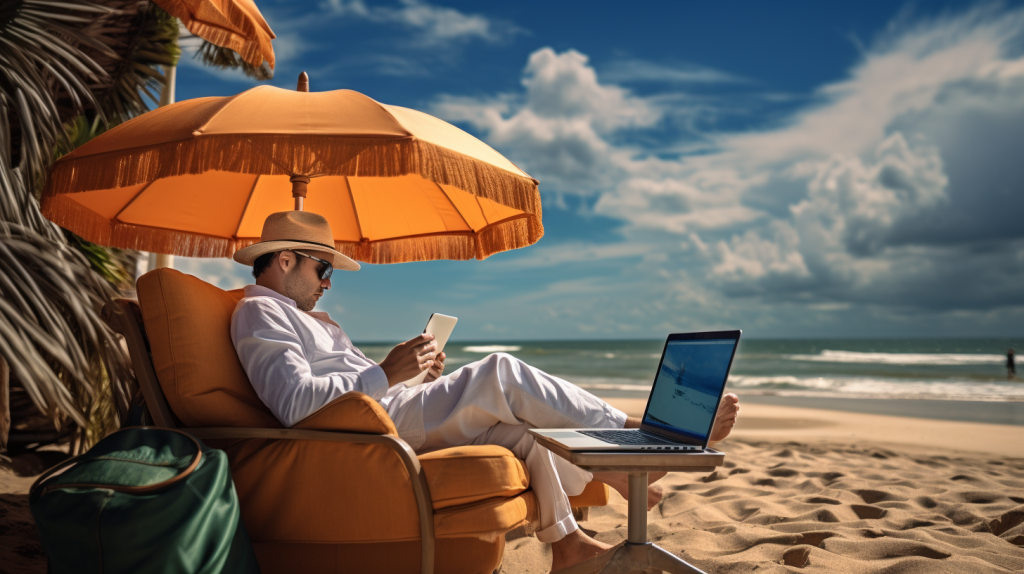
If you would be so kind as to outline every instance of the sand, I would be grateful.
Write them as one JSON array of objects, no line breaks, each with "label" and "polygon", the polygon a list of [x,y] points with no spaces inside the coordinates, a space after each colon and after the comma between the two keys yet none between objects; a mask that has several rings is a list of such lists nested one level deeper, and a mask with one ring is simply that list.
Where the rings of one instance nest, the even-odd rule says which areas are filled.
[{"label": "sand", "polygon": [[46,573],[46,559],[38,538],[28,504],[28,492],[37,475],[67,456],[64,452],[45,451],[38,453],[30,453],[16,457],[10,462],[0,463],[0,574]]},{"label": "sand", "polygon": [[[661,481],[666,496],[648,515],[650,539],[710,573],[781,572],[875,573],[1024,572],[1024,426],[995,425],[849,413],[838,411],[744,404],[735,434],[717,446],[727,454],[725,466],[710,474],[673,473]],[[27,490],[33,479],[0,467],[0,574],[45,572],[45,564],[27,506]],[[549,548],[521,530],[510,533],[502,573],[546,573],[550,560]],[[599,540],[613,545],[626,537],[626,502],[614,492],[611,504],[592,510],[580,527]],[[48,461],[20,459],[20,473],[32,476]],[[632,414],[642,411],[644,402],[613,398],[615,405]]]},{"label": "sand", "polygon": [[[672,473],[660,482],[666,493],[661,503],[648,513],[649,539],[709,573],[783,572],[927,574],[953,572],[1024,572],[1024,434],[1024,427],[956,422],[745,404],[732,437],[716,446],[727,454],[725,466],[710,474]],[[627,502],[614,492],[610,506],[592,509],[580,526],[599,541],[613,544],[625,539]],[[550,550],[533,537],[518,537],[508,543],[502,571],[509,573],[542,573],[550,563]],[[632,415],[642,414],[644,400],[617,399],[610,402]]]}]

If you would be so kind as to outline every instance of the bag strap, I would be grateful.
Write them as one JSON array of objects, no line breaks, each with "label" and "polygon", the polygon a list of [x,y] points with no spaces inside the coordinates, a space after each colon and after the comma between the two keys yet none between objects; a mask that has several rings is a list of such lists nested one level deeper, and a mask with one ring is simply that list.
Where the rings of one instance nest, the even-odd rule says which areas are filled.
[{"label": "bag strap", "polygon": [[187,478],[198,466],[202,457],[202,448],[199,442],[189,434],[173,429],[168,429],[153,427],[131,427],[114,432],[121,432],[132,429],[145,429],[161,430],[180,434],[188,438],[196,446],[196,454],[189,466],[175,476],[165,481],[145,486],[129,486],[77,483],[43,485],[45,481],[54,476],[57,472],[80,462],[88,453],[68,459],[45,471],[33,484],[30,489],[30,503],[55,490],[82,488],[100,488],[128,494],[145,494],[157,491],[171,486],[178,482]]}]

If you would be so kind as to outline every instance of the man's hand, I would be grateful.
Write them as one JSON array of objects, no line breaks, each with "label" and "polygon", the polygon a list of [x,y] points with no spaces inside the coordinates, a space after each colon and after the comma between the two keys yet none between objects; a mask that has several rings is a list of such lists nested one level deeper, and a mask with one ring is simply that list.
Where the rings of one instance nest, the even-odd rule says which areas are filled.
[{"label": "man's hand", "polygon": [[433,342],[434,335],[424,333],[406,342],[397,345],[380,364],[388,380],[389,387],[413,378],[421,372],[434,366],[436,346]]},{"label": "man's hand", "polygon": [[444,362],[446,358],[446,354],[443,352],[437,354],[429,371],[425,380],[427,382],[431,382],[441,377],[444,370]]}]

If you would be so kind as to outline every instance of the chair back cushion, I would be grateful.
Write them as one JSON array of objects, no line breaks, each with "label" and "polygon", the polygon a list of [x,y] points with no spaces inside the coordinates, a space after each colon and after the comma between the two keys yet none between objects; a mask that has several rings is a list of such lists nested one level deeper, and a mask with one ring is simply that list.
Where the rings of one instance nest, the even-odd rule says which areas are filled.
[{"label": "chair back cushion", "polygon": [[150,343],[154,369],[170,408],[186,427],[208,427],[215,426],[277,428],[282,426],[254,391],[238,359],[230,337],[230,322],[235,305],[243,296],[242,290],[225,291],[194,277],[169,268],[160,268],[139,277],[137,291],[146,330]]}]

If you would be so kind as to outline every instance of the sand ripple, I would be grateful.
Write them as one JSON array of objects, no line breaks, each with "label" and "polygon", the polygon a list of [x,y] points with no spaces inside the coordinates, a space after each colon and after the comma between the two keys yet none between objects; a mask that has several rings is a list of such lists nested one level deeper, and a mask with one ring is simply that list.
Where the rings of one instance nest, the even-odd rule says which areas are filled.
[{"label": "sand ripple", "polygon": [[[833,448],[728,441],[721,446],[728,453],[726,466],[708,475],[670,474],[663,482],[666,494],[662,502],[649,513],[649,538],[710,573],[821,572],[913,574],[1024,572],[1024,460],[912,455],[879,448]],[[603,542],[616,543],[626,537],[626,503],[615,494],[610,506],[595,509],[581,526]],[[549,550],[533,538],[508,545],[503,573],[543,572],[550,559]]]}]

